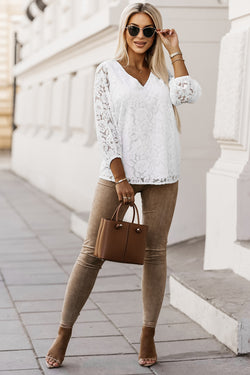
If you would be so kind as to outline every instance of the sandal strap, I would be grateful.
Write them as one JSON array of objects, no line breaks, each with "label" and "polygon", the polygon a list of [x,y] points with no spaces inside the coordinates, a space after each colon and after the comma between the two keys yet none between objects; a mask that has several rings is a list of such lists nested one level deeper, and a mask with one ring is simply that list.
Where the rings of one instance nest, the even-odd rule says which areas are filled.
[{"label": "sandal strap", "polygon": [[51,359],[55,361],[60,364],[62,362],[57,359],[51,356],[48,356],[47,354],[46,359]]},{"label": "sandal strap", "polygon": [[148,361],[154,361],[158,358],[155,357],[151,358],[153,357],[149,358],[139,358],[139,360]]}]

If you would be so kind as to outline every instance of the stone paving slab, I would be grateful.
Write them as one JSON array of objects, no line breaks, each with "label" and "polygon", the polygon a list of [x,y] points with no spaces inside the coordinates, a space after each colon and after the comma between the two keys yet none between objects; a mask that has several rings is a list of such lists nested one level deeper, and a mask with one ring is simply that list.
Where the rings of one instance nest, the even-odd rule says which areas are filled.
[{"label": "stone paving slab", "polygon": [[[69,343],[67,350],[67,356],[81,356],[98,355],[121,354],[126,354],[135,353],[135,351],[122,336],[104,336],[100,337],[92,337],[84,338],[72,337]],[[33,343],[36,352],[39,357],[43,357],[54,340],[40,339],[34,339]]]},{"label": "stone paving slab", "polygon": [[[54,230],[53,232],[49,229],[53,226],[55,231],[57,229],[58,229],[66,231],[68,228],[68,226],[66,222],[60,222],[57,217],[56,219],[55,217],[54,222],[51,217],[49,221],[45,216],[43,220],[41,219],[38,221],[34,222],[34,220],[31,214],[31,218],[30,219],[26,219],[27,224],[29,225],[31,229],[37,232],[39,236],[45,236],[47,233],[54,233]],[[34,218],[34,213],[33,216]],[[53,223],[55,222],[56,224]]]},{"label": "stone paving slab", "polygon": [[33,273],[37,273],[38,270],[40,270],[40,273],[61,272],[61,267],[53,260],[41,260],[37,261],[33,260],[35,261],[27,261],[11,262],[7,262],[3,265],[1,265],[1,270],[7,269],[11,273],[13,269],[17,269],[20,271]]},{"label": "stone paving slab", "polygon": [[[232,352],[223,345],[213,338],[208,338],[204,339],[181,340],[168,342],[160,342],[156,343],[156,349],[158,354],[158,358],[160,361],[173,360],[183,360],[192,359],[213,358],[226,356],[232,357]],[[134,347],[139,351],[139,344],[134,344]]]},{"label": "stone paving slab", "polygon": [[100,270],[98,274],[98,277],[101,278],[107,276],[126,275],[128,275],[135,274],[134,270],[130,269],[127,265],[120,263],[113,262],[109,261],[105,261]]},{"label": "stone paving slab", "polygon": [[[57,230],[63,230],[68,231],[69,221],[59,213],[55,213],[50,210],[44,210],[43,207],[37,207],[36,209],[37,204],[34,204],[34,208],[28,207],[30,208],[17,207],[19,214],[21,214],[25,221],[33,231],[37,231],[43,233],[44,231],[52,233],[51,228],[53,228],[53,232]],[[39,209],[39,216],[36,215],[36,213]]]},{"label": "stone paving slab", "polygon": [[0,308],[0,321],[5,320],[6,320],[10,321],[19,319],[18,315],[15,309],[13,308]]},{"label": "stone paving slab", "polygon": [[32,185],[28,184],[28,186],[35,190],[36,194],[38,199],[42,201],[44,205],[51,208],[55,212],[68,219],[68,222],[70,222],[71,214],[72,214],[72,210],[70,209],[61,202],[58,201],[53,197],[47,194],[44,194],[44,192],[38,190],[34,187]]},{"label": "stone paving slab", "polygon": [[61,267],[66,273],[66,274],[70,275],[71,272],[74,264],[73,263],[71,264],[64,263],[66,264],[62,264]]},{"label": "stone paving slab", "polygon": [[[56,311],[60,312],[62,308],[63,303],[63,299],[56,299],[52,300],[48,299],[47,300],[29,301],[24,301],[16,302],[15,304],[17,309],[20,313],[25,312],[49,312]],[[90,310],[97,309],[97,307],[89,298],[84,306],[84,310]]]},{"label": "stone paving slab", "polygon": [[[117,327],[130,327],[139,326],[142,322],[142,313],[129,313],[115,314],[111,313],[113,314],[107,314],[110,319],[115,323]],[[158,323],[159,324],[182,323],[191,321],[188,317],[177,310],[170,306],[167,306],[162,308],[159,316]]]},{"label": "stone paving slab", "polygon": [[47,248],[51,250],[54,249],[63,248],[71,246],[74,248],[80,249],[82,245],[82,240],[77,237],[73,233],[67,232],[63,232],[62,229],[57,232],[56,230],[52,232],[42,233],[39,234],[39,238],[42,243]]},{"label": "stone paving slab", "polygon": [[9,207],[8,201],[1,195],[0,196],[0,208],[3,209],[8,209]]},{"label": "stone paving slab", "polygon": [[125,276],[121,276],[100,278],[97,279],[93,289],[92,292],[103,292],[130,290],[140,290],[141,286],[141,282],[139,278],[137,276],[133,275],[129,275]]},{"label": "stone paving slab", "polygon": [[7,208],[8,209],[1,208],[0,225],[0,239],[24,238],[33,237],[35,237],[34,236],[33,232],[29,229],[25,222],[20,218],[20,216],[11,209]]},{"label": "stone paving slab", "polygon": [[66,275],[63,271],[60,273],[41,273],[43,274],[37,273],[32,273],[16,272],[10,273],[4,270],[3,269],[3,274],[5,278],[6,284],[7,282],[9,286],[17,285],[21,286],[22,285],[37,285],[41,284],[45,286],[47,284],[61,284],[66,285],[68,279],[68,275]]},{"label": "stone paving slab", "polygon": [[[15,196],[15,200],[10,201],[15,203],[15,207],[18,212],[22,213],[22,217],[27,218],[31,218],[32,212],[34,221],[38,221],[47,217],[48,223],[52,217],[53,219],[58,218],[61,223],[68,223],[68,220],[58,212],[47,204],[44,200],[42,200],[35,194],[29,191],[28,193],[21,192],[22,200]],[[39,211],[39,215],[33,215]],[[30,204],[27,203],[30,202]]]},{"label": "stone paving slab", "polygon": [[[60,311],[56,312],[52,312],[22,313],[20,314],[23,321],[25,325],[52,324],[59,323],[60,317]],[[106,321],[107,319],[103,313],[99,310],[85,310],[83,309],[78,317],[77,321],[81,322],[100,321]]]},{"label": "stone paving slab", "polygon": [[[71,224],[65,225],[67,224],[63,225],[64,226],[58,224],[58,227],[56,228],[53,227],[53,224],[51,224],[47,227],[40,227],[32,228],[36,234],[40,242],[40,235],[43,236],[50,236],[55,235],[56,232],[58,236],[59,236],[66,232],[69,232],[69,225]],[[66,245],[65,246],[66,249],[71,247],[72,249],[72,243],[70,243]],[[59,246],[57,247],[53,247],[53,249],[61,249],[61,247]],[[76,237],[79,241],[79,239],[77,236]],[[44,246],[46,247],[47,246],[43,244],[43,246]],[[52,250],[51,248],[50,250]]]},{"label": "stone paving slab", "polygon": [[11,299],[5,286],[3,281],[0,281],[0,308],[11,308],[13,307],[13,303]]},{"label": "stone paving slab", "polygon": [[79,254],[81,249],[74,247],[70,246],[62,249],[61,248],[50,250],[50,253],[53,254],[54,257],[57,258],[61,256],[65,256],[70,255],[74,258],[76,258]]},{"label": "stone paving slab", "polygon": [[18,320],[12,321],[14,320],[8,320],[4,321],[0,321],[0,333],[1,331],[0,338],[1,336],[0,345],[0,351],[8,351],[28,349],[32,349],[32,346],[26,335],[26,333],[20,321]]},{"label": "stone paving slab", "polygon": [[[20,320],[11,321],[5,320],[7,321],[0,321],[0,329],[1,335],[4,334],[10,334],[25,335],[24,329],[20,321]],[[0,344],[1,346],[1,341],[3,340],[0,340]]]},{"label": "stone paving slab", "polygon": [[76,260],[79,254],[79,251],[76,252],[75,249],[71,248],[73,249],[67,249],[67,253],[63,253],[62,251],[55,252],[55,251],[52,253],[53,255],[61,265],[66,264],[68,264],[73,265],[73,264]]},{"label": "stone paving slab", "polygon": [[154,367],[154,371],[156,371],[157,375],[175,375],[186,374],[199,375],[203,374],[208,375],[233,375],[237,374],[242,375],[249,375],[250,371],[250,356],[243,357],[231,358],[216,358],[200,360],[196,360],[173,362],[168,362],[156,364]]},{"label": "stone paving slab", "polygon": [[25,370],[32,369],[34,370],[39,368],[38,364],[35,358],[33,350],[18,350],[16,351],[14,350],[9,352],[7,351],[0,351],[0,358],[1,370],[9,371],[14,370]]},{"label": "stone paving slab", "polygon": [[[209,338],[213,336],[205,331],[198,325],[192,322],[184,322],[186,323],[172,324],[165,324],[167,325],[158,324],[156,328],[155,337],[155,342],[165,341],[163,342],[171,341],[175,341],[192,339]],[[124,336],[128,339],[129,342],[134,343],[139,343],[141,330],[141,326],[136,326],[134,327],[128,327],[120,328],[120,330]]]},{"label": "stone paving slab", "polygon": [[[22,206],[17,206],[18,213],[21,213],[26,222],[30,225],[33,230],[43,228],[49,229],[53,226],[54,230],[60,228],[64,227],[68,229],[69,221],[59,213],[55,212],[48,207],[45,207],[43,203],[39,206],[36,202],[36,204],[27,206],[28,205]],[[39,213],[38,215],[35,213]]]},{"label": "stone paving slab", "polygon": [[44,260],[53,260],[53,258],[51,254],[47,251],[43,251],[42,253],[34,252],[26,252],[25,254],[19,253],[1,253],[1,265],[3,266],[6,264],[10,265],[11,262],[15,263],[19,261],[21,261],[22,262],[27,260],[28,261],[39,260],[37,261]]},{"label": "stone paving slab", "polygon": [[20,370],[14,371],[16,370],[12,371],[14,370],[8,371],[0,371],[0,375],[42,375],[42,374],[41,370],[33,370],[35,369],[30,370],[26,369],[27,370]]},{"label": "stone paving slab", "polygon": [[[78,375],[82,374],[91,375],[147,375],[152,373],[149,369],[141,366],[137,362],[137,355],[130,354],[128,355],[106,355],[83,357],[68,357],[66,356],[62,366],[57,369],[53,369],[53,374],[68,375]],[[43,369],[45,374],[51,374],[50,369],[47,369],[44,359],[38,359]]]},{"label": "stone paving slab", "polygon": [[[77,321],[74,326],[72,332],[72,337],[83,337],[106,336],[121,336],[121,334],[109,321],[101,322],[103,321],[97,322],[99,321],[91,322],[79,322]],[[27,325],[26,328],[32,340],[35,339],[53,339],[56,337],[58,329],[58,324],[48,324],[46,325]]]},{"label": "stone paving slab", "polygon": [[36,252],[40,252],[47,251],[47,250],[44,245],[42,245],[38,238],[32,237],[30,238],[21,238],[1,239],[0,242],[0,254],[5,253],[22,253],[20,254],[30,253],[30,251]]},{"label": "stone paving slab", "polygon": [[[142,294],[141,290],[134,290],[132,291],[106,292],[107,293],[92,293],[91,298],[106,314],[119,313],[123,313],[142,312]],[[165,295],[162,307],[169,305],[169,301]]]},{"label": "stone paving slab", "polygon": [[107,314],[115,313],[140,312],[142,311],[142,300],[141,291],[134,290],[136,291],[109,292],[105,293],[93,293],[90,298]]},{"label": "stone paving slab", "polygon": [[9,286],[9,290],[14,301],[34,300],[53,299],[62,299],[64,296],[66,284],[53,284],[49,286],[47,285],[19,285]]},{"label": "stone paving slab", "polygon": [[[98,274],[98,280],[106,277],[123,276],[131,275],[139,277],[136,272],[123,265],[120,263],[115,264],[114,262],[108,262],[106,261],[100,270]],[[73,265],[75,261],[71,263],[73,264],[63,264],[61,265],[63,270],[68,274],[71,272]],[[109,265],[112,264],[112,266]]]},{"label": "stone paving slab", "polygon": [[20,335],[16,334],[7,334],[1,333],[0,338],[1,336],[0,345],[0,351],[6,351],[21,350],[32,349],[32,346],[27,338],[24,333]]}]

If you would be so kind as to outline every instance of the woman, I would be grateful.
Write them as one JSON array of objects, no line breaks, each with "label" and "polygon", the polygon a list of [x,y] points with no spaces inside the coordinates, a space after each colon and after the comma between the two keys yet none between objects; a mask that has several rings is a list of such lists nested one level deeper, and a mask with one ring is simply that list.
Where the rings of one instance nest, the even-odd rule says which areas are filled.
[{"label": "woman", "polygon": [[[168,235],[176,203],[178,187],[180,160],[180,147],[179,140],[180,122],[175,106],[184,103],[193,103],[201,94],[201,88],[198,82],[189,76],[182,56],[176,31],[172,29],[162,29],[162,20],[159,11],[150,3],[135,3],[127,6],[121,14],[118,46],[115,58],[100,63],[96,68],[94,96],[97,138],[102,150],[103,158],[88,225],[87,234],[80,253],[73,268],[67,285],[58,334],[46,357],[48,368],[59,367],[63,361],[68,343],[72,332],[72,328],[94,285],[98,272],[104,262],[93,255],[97,233],[101,217],[111,217],[119,202],[123,202],[120,219],[124,216],[128,208],[134,201],[134,195],[140,191],[142,202],[143,222],[148,225],[147,245],[143,268],[142,288],[143,304],[143,322],[138,363],[143,366],[152,366],[157,359],[154,337],[155,329],[165,290],[166,276],[166,248]],[[170,55],[174,71],[174,76],[167,70],[163,51],[163,45]]]}]

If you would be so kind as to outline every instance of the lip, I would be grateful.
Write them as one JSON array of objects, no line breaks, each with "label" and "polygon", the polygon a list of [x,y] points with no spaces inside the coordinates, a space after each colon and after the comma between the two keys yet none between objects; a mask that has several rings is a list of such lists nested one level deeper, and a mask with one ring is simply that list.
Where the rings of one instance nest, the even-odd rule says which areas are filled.
[{"label": "lip", "polygon": [[145,46],[147,44],[144,42],[134,42],[136,46],[140,48]]}]

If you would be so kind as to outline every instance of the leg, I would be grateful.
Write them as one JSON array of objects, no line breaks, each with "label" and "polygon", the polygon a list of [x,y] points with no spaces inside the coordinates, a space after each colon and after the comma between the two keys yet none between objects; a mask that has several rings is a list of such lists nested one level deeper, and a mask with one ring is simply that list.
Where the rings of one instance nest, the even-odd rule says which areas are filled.
[{"label": "leg", "polygon": [[[73,326],[93,287],[98,273],[103,264],[102,260],[94,256],[94,251],[96,239],[101,217],[111,217],[115,209],[119,203],[114,182],[101,179],[98,182],[94,198],[88,223],[88,228],[86,237],[83,243],[82,248],[71,273],[66,290],[62,312],[60,326],[65,328]],[[121,206],[121,217],[123,217],[129,206]]]},{"label": "leg", "polygon": [[[65,293],[63,306],[61,315],[61,319],[57,337],[49,350],[48,355],[52,357],[47,363],[54,367],[59,367],[64,358],[67,346],[72,332],[72,328],[94,285],[98,273],[104,262],[93,255],[94,251],[97,234],[101,217],[111,217],[115,209],[119,203],[114,182],[101,179],[99,179],[94,196],[90,215],[88,223],[88,228],[86,237],[83,243],[82,248],[70,274]],[[123,217],[129,206],[121,206],[121,217]]]},{"label": "leg", "polygon": [[172,184],[156,185],[148,185],[142,192],[142,200],[143,222],[149,226],[143,270],[142,288],[143,304],[144,313],[143,314],[143,327],[141,339],[141,345],[140,358],[153,358],[152,361],[141,360],[139,364],[149,365],[156,361],[156,353],[153,338],[164,295],[166,282],[166,250],[168,234],[172,220],[176,203],[178,188],[178,181]]}]

